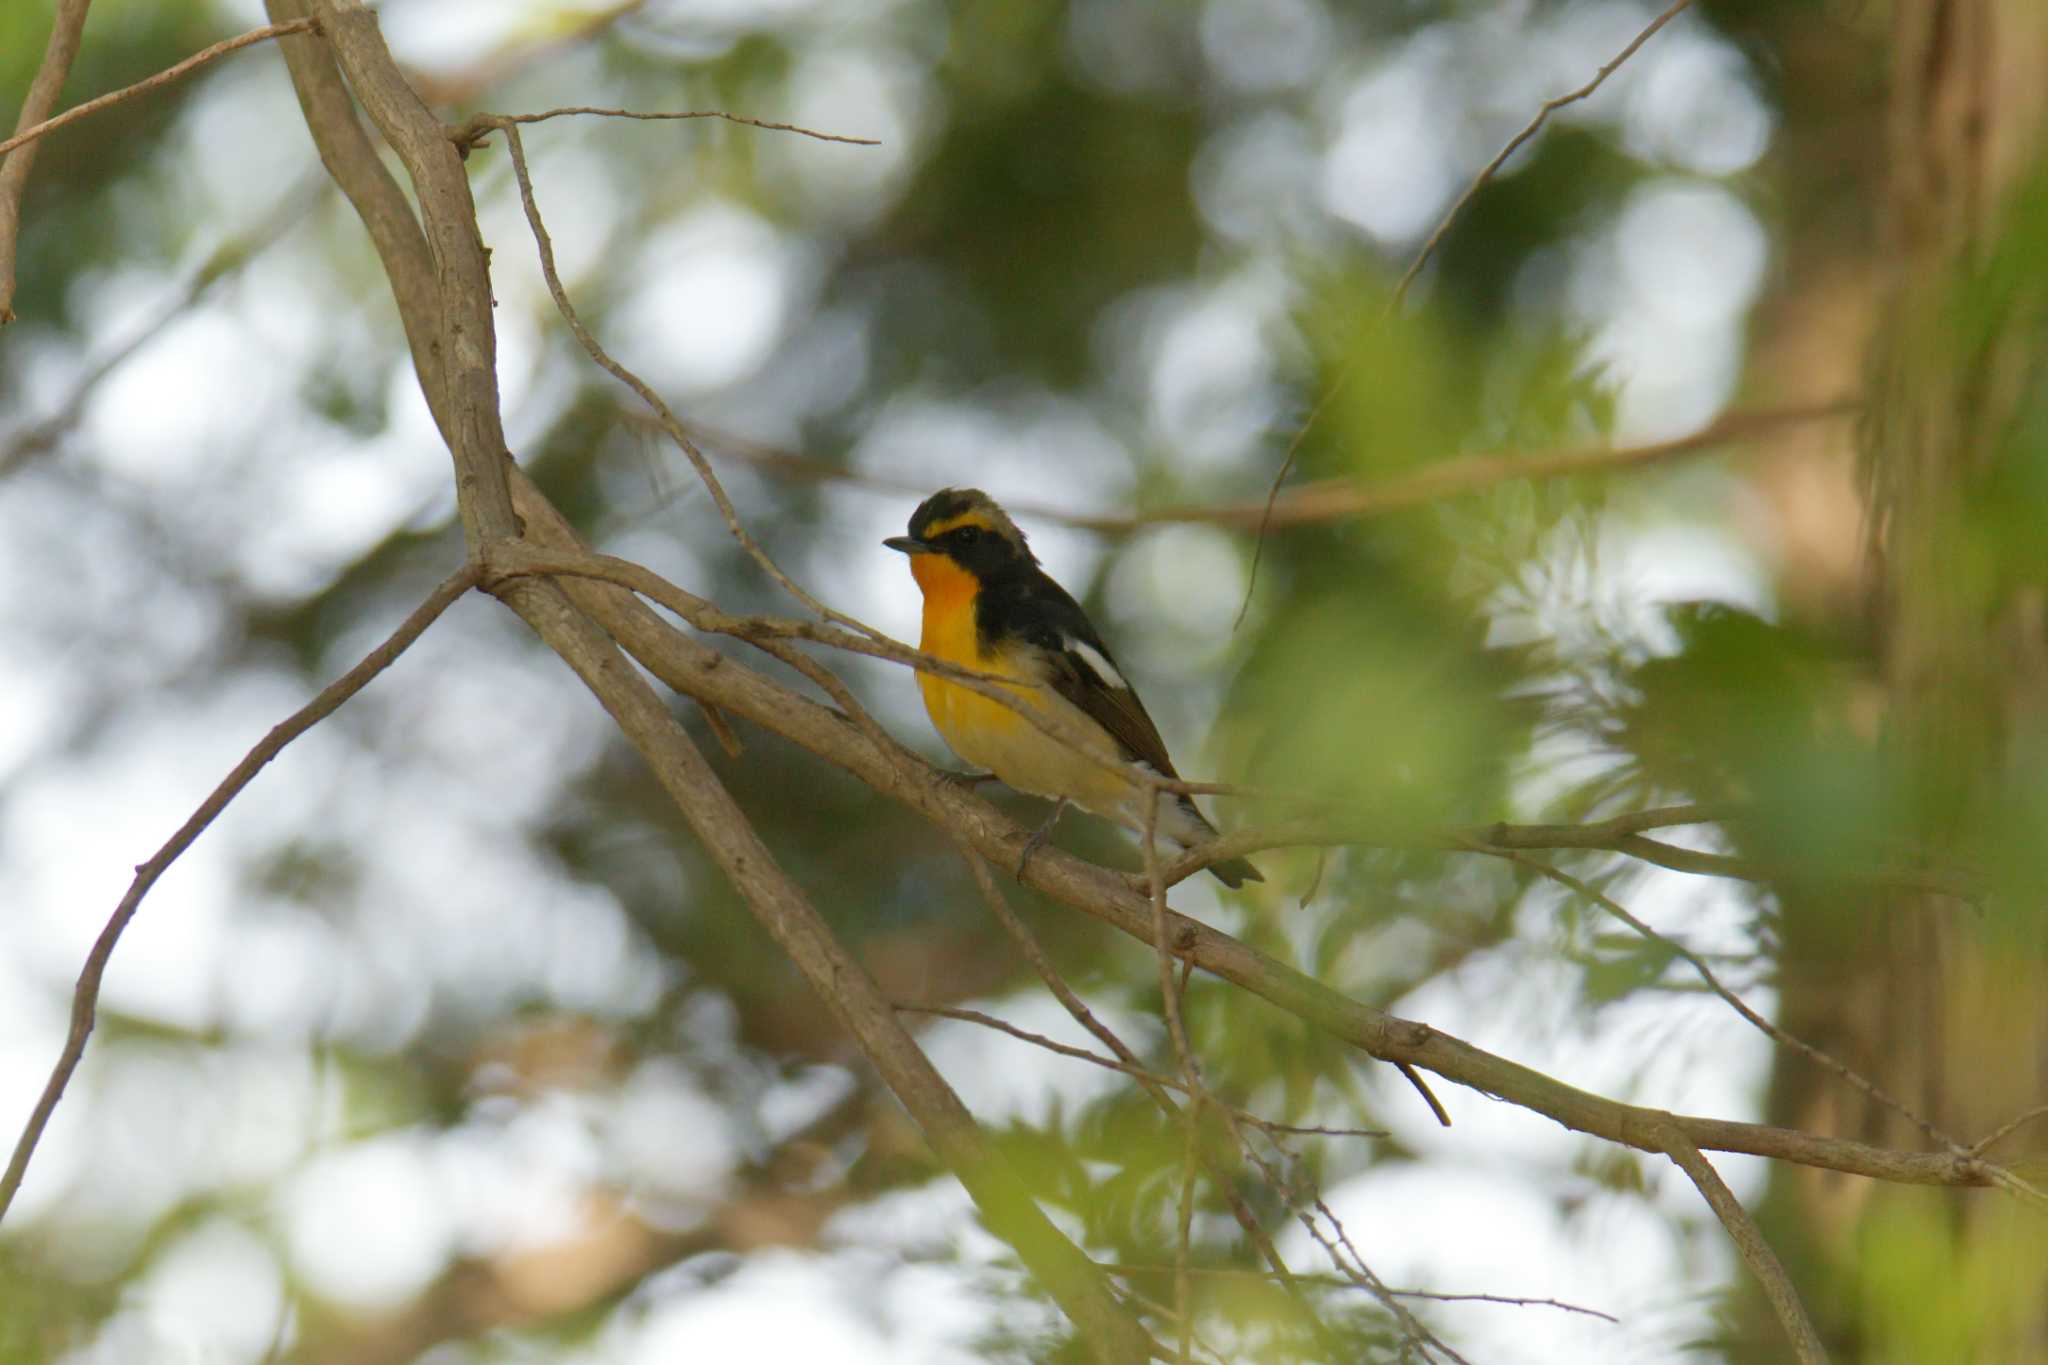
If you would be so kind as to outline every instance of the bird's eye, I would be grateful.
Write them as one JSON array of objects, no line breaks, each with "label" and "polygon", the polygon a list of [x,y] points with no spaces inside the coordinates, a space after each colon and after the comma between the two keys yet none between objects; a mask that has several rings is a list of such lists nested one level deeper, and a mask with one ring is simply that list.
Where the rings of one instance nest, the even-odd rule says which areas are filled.
[{"label": "bird's eye", "polygon": [[981,533],[978,527],[968,525],[956,529],[951,535],[956,544],[963,546],[969,546],[978,542]]}]

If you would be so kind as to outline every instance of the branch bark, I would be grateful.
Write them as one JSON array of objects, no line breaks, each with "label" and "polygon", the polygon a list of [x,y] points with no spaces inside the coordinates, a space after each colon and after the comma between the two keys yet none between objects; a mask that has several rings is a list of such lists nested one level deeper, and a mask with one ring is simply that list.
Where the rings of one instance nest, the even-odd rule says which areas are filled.
[{"label": "branch bark", "polygon": [[476,567],[467,565],[445,580],[386,640],[304,706],[273,728],[230,772],[159,851],[137,868],[133,882],[91,948],[75,988],[67,1041],[0,1179],[0,1219],[4,1217],[21,1183],[38,1142],[80,1061],[96,1020],[100,985],[116,944],[154,884],[272,759],[294,740],[338,708],[398,658],[451,603],[479,581]]},{"label": "branch bark", "polygon": [[[1996,1167],[1964,1152],[1914,1153],[1775,1127],[1669,1113],[1593,1095],[1412,1021],[1358,1003],[1229,936],[1168,910],[1169,934],[1175,953],[1384,1061],[1410,1064],[1547,1116],[1574,1130],[1661,1155],[1661,1126],[1673,1124],[1700,1148],[1748,1153],[1900,1183],[1960,1186],[1995,1185]],[[998,865],[1014,866],[1030,833],[926,764],[907,772],[843,714],[809,700],[672,627],[631,593],[606,581],[563,579],[564,590],[666,686],[784,736],[853,774],[881,794],[917,812]],[[1029,860],[1024,883],[1120,929],[1144,946],[1153,943],[1150,897],[1123,875],[1045,846]],[[581,549],[574,531],[517,470],[512,489],[531,544],[557,554]]]},{"label": "branch bark", "polygon": [[[894,1016],[883,996],[782,869],[663,702],[599,628],[552,582],[496,575],[490,588],[569,664],[625,733],[745,900],[840,1019],[988,1220],[1069,1316],[1095,1358],[1110,1365],[1146,1359],[1152,1339],[1122,1304],[1095,1265],[1054,1227],[1013,1171],[987,1145],[967,1110]],[[485,565],[520,536],[507,481],[517,472],[505,449],[497,402],[489,278],[470,191],[457,146],[398,71],[369,11],[354,0],[316,0],[314,9],[340,70],[408,172],[420,207],[417,229],[386,175],[371,173],[362,156],[368,145],[351,111],[344,119],[339,82],[313,69],[327,58],[302,49],[293,58],[292,73],[325,160],[364,216],[386,264],[414,352],[430,355],[420,375],[455,458],[458,502],[473,561]],[[299,0],[270,0],[273,14],[290,14]]]},{"label": "branch bark", "polygon": [[[50,117],[78,50],[90,0],[59,0],[43,58],[25,96],[16,124],[17,133],[30,129]],[[21,200],[38,149],[32,142],[7,155],[0,165],[0,327],[13,321],[12,299],[15,291]]]},{"label": "branch bark", "polygon": [[244,47],[292,33],[307,32],[315,26],[311,20],[299,20],[249,31],[214,44],[145,79],[76,105],[60,114],[19,130],[0,144],[0,153],[12,153],[71,123],[181,78],[201,66]]},{"label": "branch bark", "polygon": [[1829,1357],[1784,1267],[1747,1211],[1695,1145],[1675,1131],[1666,1136],[1665,1154],[1691,1179],[1730,1235],[1746,1265],[1757,1278],[1792,1343],[1796,1357],[1804,1365],[1825,1365]]}]

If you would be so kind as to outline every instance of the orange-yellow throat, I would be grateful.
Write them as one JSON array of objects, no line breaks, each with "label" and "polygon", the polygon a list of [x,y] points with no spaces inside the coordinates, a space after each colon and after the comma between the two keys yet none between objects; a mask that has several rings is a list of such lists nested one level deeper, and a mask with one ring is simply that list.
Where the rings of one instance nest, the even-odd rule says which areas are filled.
[{"label": "orange-yellow throat", "polygon": [[[1129,820],[1124,808],[1138,790],[1121,772],[1123,760],[1109,734],[1046,686],[1007,688],[1033,710],[1050,711],[1075,734],[1093,736],[1093,758],[1072,751],[1011,708],[971,688],[929,672],[919,672],[918,681],[931,721],[951,749],[968,763],[994,773],[1015,790],[1051,799],[1065,797],[1096,813]],[[945,555],[921,553],[910,561],[924,598],[921,648],[939,658],[987,673],[1024,678],[1019,658],[1000,649],[985,652],[975,624],[978,580]]]},{"label": "orange-yellow throat", "polygon": [[[977,632],[975,602],[980,582],[945,554],[914,554],[910,566],[923,595],[921,649],[946,660],[976,670],[997,671],[994,660],[984,657]],[[1023,721],[994,701],[938,675],[920,671],[917,678],[930,718],[951,747],[973,761],[967,750],[975,747],[972,736],[977,729],[990,726],[1005,730]]]}]

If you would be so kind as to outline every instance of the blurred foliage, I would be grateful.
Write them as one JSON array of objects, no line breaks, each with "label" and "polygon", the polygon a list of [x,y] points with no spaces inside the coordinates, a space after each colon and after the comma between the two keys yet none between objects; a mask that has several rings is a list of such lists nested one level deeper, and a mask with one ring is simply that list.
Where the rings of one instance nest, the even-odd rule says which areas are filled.
[{"label": "blurred foliage", "polygon": [[[1686,296],[1617,224],[1660,186],[1700,187],[1791,256],[1818,251],[1848,208],[1812,185],[1883,71],[1870,21],[1822,4],[1703,3],[1478,195],[1402,310],[1388,291],[1446,202],[1546,96],[1584,81],[1651,12],[1565,0],[1530,7],[1429,0],[1363,14],[1311,0],[732,8],[724,18],[657,0],[559,51],[576,15],[536,1],[491,39],[398,0],[380,7],[401,56],[473,109],[718,107],[883,139],[861,150],[717,124],[550,123],[527,134],[539,194],[584,318],[706,432],[743,514],[784,566],[842,607],[909,623],[911,587],[875,543],[944,482],[1087,513],[1260,498],[1300,431],[1295,480],[1393,480],[1470,453],[1573,448],[1615,437],[1640,360],[1617,334],[1698,364],[1680,419],[1741,399],[1751,295]],[[183,947],[125,945],[93,1053],[0,1240],[0,1360],[224,1359],[382,1360],[675,1359],[685,1314],[720,1293],[809,1294],[877,1358],[1074,1359],[1076,1345],[957,1206],[913,1133],[586,695],[488,603],[470,603],[262,780],[142,919],[169,918]],[[1138,681],[1187,772],[1323,799],[1391,847],[1260,854],[1268,884],[1227,900],[1191,883],[1176,902],[1369,1004],[1429,1003],[1431,1021],[1541,1067],[1597,1033],[1635,1046],[1606,1092],[1677,1104],[1658,1067],[1754,1080],[1762,1053],[1737,1034],[1700,1029],[1690,969],[1519,867],[1414,846],[1445,824],[1597,818],[1661,801],[1742,800],[1722,851],[1821,869],[1914,861],[1920,811],[1880,739],[1882,642],[1873,623],[1778,611],[1765,567],[1715,601],[1691,601],[1656,574],[1696,536],[1740,547],[1746,492],[1726,469],[1504,485],[1454,502],[1273,532],[1258,545],[1194,530],[1093,538],[1025,521]],[[419,409],[383,284],[353,216],[328,195],[99,386],[55,447],[0,459],[0,599],[24,721],[0,748],[0,870],[24,889],[0,993],[21,1002],[8,1105],[54,1050],[79,934],[112,900],[78,865],[132,866],[257,733],[362,653],[460,554],[444,460]],[[274,52],[258,49],[51,138],[27,197],[18,324],[0,339],[0,453],[312,160]],[[1072,1038],[943,839],[842,773],[745,724],[733,758],[683,703],[678,710],[774,850],[895,998],[976,1006]],[[1253,1137],[1275,1181],[1208,1120],[1201,1152],[1301,1270],[1327,1265],[1296,1220],[1342,1203],[1367,1264],[1440,1273],[1377,1202],[1417,1171],[1468,1191],[1492,1115],[1463,1106],[1452,1156],[1399,1079],[1246,994],[1197,977],[1182,1006],[1213,1093],[1279,1123],[1388,1129],[1386,1138]],[[735,610],[790,610],[726,536],[692,479],[568,342],[537,282],[501,148],[470,158],[496,274],[508,427],[521,461],[590,537]],[[1153,1303],[1170,1303],[1184,1139],[1138,1087],[951,1020],[923,1035],[1046,1203]],[[1485,1359],[1666,1359],[1755,1346],[1716,1325],[1736,1271],[1633,1155],[1578,1141],[1501,1155],[1502,1180],[1546,1205],[1549,1254],[1498,1293],[1628,1271],[1600,1246],[1609,1197],[1666,1222],[1672,1278],[1600,1299],[1624,1327],[1414,1310]],[[1847,1270],[1789,1224],[1773,1231],[1858,1360],[1967,1360],[1977,1322],[2028,1311],[1966,1259],[2039,1256],[2033,1231],[1958,1252],[1928,1226],[1959,1215],[1949,1194],[1885,1191]],[[1200,1328],[1229,1360],[1395,1360],[1405,1328],[1355,1286],[1280,1290],[1206,1178],[1191,1247]],[[1817,886],[1720,889],[1698,917],[1666,880],[1654,919],[1759,998],[1870,934],[1868,900]],[[1985,373],[2014,415],[1969,495],[1968,574],[1990,612],[2048,577],[2048,390],[2030,370]],[[1154,1069],[1174,1072],[1151,952],[998,879],[1056,965]],[[66,104],[165,67],[245,21],[247,6],[97,2]],[[1956,347],[2043,326],[2044,180],[1954,300]],[[2020,732],[1985,869],[2006,889],[2042,884],[2048,729]],[[1681,88],[1755,114],[1780,153],[1708,171]],[[0,91],[17,100],[40,53],[48,5],[0,6]],[[844,670],[896,730],[938,755],[900,672]],[[1061,846],[1132,869],[1131,840],[1071,816]],[[2020,953],[2041,951],[2037,888],[1992,913]],[[1645,887],[1602,854],[1556,861],[1625,903]],[[837,480],[783,477],[720,432],[798,451]],[[1346,162],[1336,149],[1384,136],[1408,157]],[[1826,33],[1828,84],[1800,77]]]}]

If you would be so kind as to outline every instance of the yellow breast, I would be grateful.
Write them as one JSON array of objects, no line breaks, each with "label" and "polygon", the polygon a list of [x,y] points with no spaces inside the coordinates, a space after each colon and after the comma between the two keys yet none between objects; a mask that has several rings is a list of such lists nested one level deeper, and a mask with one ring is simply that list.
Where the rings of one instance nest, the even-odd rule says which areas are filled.
[{"label": "yellow breast", "polygon": [[[968,687],[932,673],[920,672],[917,679],[931,722],[951,749],[968,763],[990,771],[1016,790],[1048,798],[1068,797],[1087,809],[1119,818],[1136,789],[1118,773],[1122,765],[1113,739],[1047,685],[1007,689],[1028,707],[1056,714],[1067,733],[1095,735],[1091,749],[1111,767],[1072,751],[1013,709]],[[911,562],[925,598],[920,648],[942,659],[998,676],[1023,677],[1015,658],[1000,651],[984,651],[975,624],[976,579],[941,555],[920,555]]]},{"label": "yellow breast", "polygon": [[[1005,673],[998,660],[983,654],[975,622],[976,579],[944,555],[918,555],[910,563],[924,596],[920,648],[945,660],[984,672]],[[987,748],[987,741],[1015,727],[1031,728],[1021,717],[988,697],[932,673],[920,672],[917,679],[931,720],[949,746],[970,762],[991,766],[975,751]]]}]

